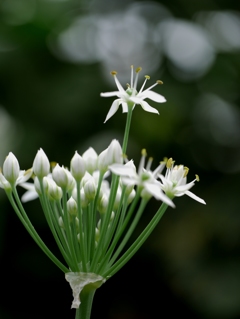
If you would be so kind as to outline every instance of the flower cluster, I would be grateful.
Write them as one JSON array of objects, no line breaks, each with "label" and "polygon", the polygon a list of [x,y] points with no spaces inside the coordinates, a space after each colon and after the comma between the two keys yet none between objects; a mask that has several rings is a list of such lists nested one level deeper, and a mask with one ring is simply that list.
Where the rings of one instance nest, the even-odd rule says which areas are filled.
[{"label": "flower cluster", "polygon": [[[71,307],[78,308],[80,304],[79,295],[86,285],[91,286],[94,290],[123,267],[137,251],[149,236],[160,220],[168,206],[175,207],[173,199],[185,194],[205,205],[204,200],[193,194],[190,189],[199,178],[187,183],[188,168],[182,165],[176,166],[171,158],[163,160],[154,170],[150,169],[154,160],[150,157],[146,163],[147,153],[143,148],[139,168],[135,166],[134,161],[125,159],[132,111],[136,104],[140,104],[145,111],[159,113],[144,100],[148,98],[157,102],[165,102],[165,98],[151,90],[154,85],[144,91],[145,82],[149,79],[147,75],[139,93],[136,89],[140,67],[136,71],[136,77],[134,81],[132,67],[130,84],[125,92],[116,76],[116,72],[112,72],[119,91],[100,94],[104,96],[116,96],[120,97],[113,102],[105,121],[114,115],[121,104],[124,112],[128,113],[126,127],[122,147],[117,140],[113,140],[107,148],[98,155],[91,147],[81,155],[76,151],[70,162],[69,169],[56,163],[52,169],[48,157],[41,148],[37,153],[32,168],[26,171],[21,170],[17,159],[11,152],[7,157],[0,172],[0,187],[4,189],[17,215],[31,236],[48,257],[62,270],[73,291],[74,300]],[[49,250],[36,231],[23,207],[22,202],[39,198],[46,220],[65,262],[67,267]],[[162,202],[158,210],[143,231],[128,249],[124,249],[135,229],[143,213],[148,202],[153,197]],[[20,201],[17,190],[16,185],[23,186],[27,190]],[[34,183],[26,182],[30,177],[34,179]],[[162,172],[166,168],[165,176]]]}]

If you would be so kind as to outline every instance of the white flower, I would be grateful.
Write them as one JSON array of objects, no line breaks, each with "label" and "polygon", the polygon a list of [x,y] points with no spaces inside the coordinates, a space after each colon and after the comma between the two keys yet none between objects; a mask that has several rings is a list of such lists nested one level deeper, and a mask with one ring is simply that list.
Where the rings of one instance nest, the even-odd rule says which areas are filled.
[{"label": "white flower", "polygon": [[17,159],[11,151],[8,156],[6,158],[3,164],[3,174],[0,169],[0,188],[2,188],[6,190],[11,190],[12,186],[16,186],[27,181],[31,176],[32,174],[32,169],[26,170],[28,171],[22,170],[20,170],[19,164]]},{"label": "white flower", "polygon": [[161,95],[150,90],[158,84],[162,84],[162,81],[157,81],[155,84],[144,90],[143,91],[146,81],[150,79],[150,77],[146,75],[145,80],[139,92],[137,90],[138,74],[141,70],[141,68],[136,68],[136,76],[134,81],[133,76],[133,66],[131,66],[131,77],[130,86],[129,83],[126,91],[120,83],[117,78],[117,71],[112,71],[111,73],[113,76],[118,89],[117,91],[102,93],[101,94],[102,97],[108,97],[117,96],[118,98],[113,102],[104,122],[104,123],[111,117],[116,113],[120,105],[122,105],[123,114],[124,113],[128,112],[128,108],[130,107],[134,108],[136,104],[139,104],[145,111],[153,113],[159,114],[158,110],[152,107],[144,100],[148,98],[156,102],[161,103],[166,102],[166,99]]},{"label": "white flower", "polygon": [[78,181],[80,181],[84,175],[86,171],[85,162],[83,158],[79,155],[77,151],[76,151],[71,161],[71,165],[70,163],[71,168],[71,172],[73,177]]},{"label": "white flower", "polygon": [[98,156],[95,150],[91,147],[89,147],[87,151],[85,151],[82,155],[83,160],[85,161],[85,165],[86,169],[90,174],[97,169],[97,164]]},{"label": "white flower", "polygon": [[146,167],[146,170],[144,167],[146,155],[146,151],[145,148],[142,152],[142,157],[139,165],[138,172],[136,172],[136,168],[132,160],[128,162],[128,163],[124,165],[120,164],[114,164],[109,166],[109,169],[115,174],[121,176],[123,185],[127,185],[129,186],[133,185],[137,185],[142,188],[141,196],[145,197],[153,196],[157,199],[162,201],[170,206],[175,207],[171,199],[162,192],[160,185],[160,183],[156,178],[159,172],[161,172],[165,165],[165,163],[160,164],[154,171],[150,171],[150,167],[153,160],[150,158]]},{"label": "white flower", "polygon": [[167,170],[165,176],[161,175],[160,173],[159,177],[161,180],[161,187],[165,194],[171,198],[175,197],[179,197],[185,195],[187,195],[197,201],[203,204],[206,204],[205,201],[189,191],[190,188],[195,185],[194,181],[199,181],[199,178],[196,174],[196,179],[192,181],[189,183],[187,183],[187,179],[186,177],[188,173],[189,169],[188,168],[183,166],[184,165],[173,166],[174,162],[171,157],[167,162]]},{"label": "white flower", "polygon": [[40,149],[35,157],[33,164],[33,168],[34,174],[40,178],[44,178],[43,177],[48,175],[50,171],[50,164],[48,159],[44,151],[40,148]]}]

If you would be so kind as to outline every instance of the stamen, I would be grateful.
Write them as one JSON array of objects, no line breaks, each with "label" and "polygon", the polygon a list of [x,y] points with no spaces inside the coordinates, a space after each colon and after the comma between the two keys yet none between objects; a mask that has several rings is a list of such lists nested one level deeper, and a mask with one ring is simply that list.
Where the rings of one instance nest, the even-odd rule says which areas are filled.
[{"label": "stamen", "polygon": [[175,161],[174,162],[172,158],[169,158],[167,161],[166,166],[169,170],[173,165]]},{"label": "stamen", "polygon": [[130,88],[130,84],[128,83],[126,84],[127,88]]},{"label": "stamen", "polygon": [[133,70],[134,66],[132,64],[131,67],[131,78],[130,85],[131,83],[131,88],[133,88]]},{"label": "stamen", "polygon": [[160,85],[164,84],[163,83],[161,80],[157,80],[156,83]]},{"label": "stamen", "polygon": [[136,73],[139,73],[142,69],[143,68],[139,67],[136,69]]},{"label": "stamen", "polygon": [[160,164],[165,164],[166,166],[168,159],[169,158],[165,157],[164,156],[163,161],[160,161]]},{"label": "stamen", "polygon": [[142,170],[145,164],[145,159],[147,155],[146,149],[142,149],[141,153],[142,155],[141,159],[140,160],[138,171],[139,176],[142,172]]},{"label": "stamen", "polygon": [[142,92],[147,80],[151,79],[150,78],[150,76],[146,75],[145,74],[145,79],[143,84],[138,94],[140,94]]},{"label": "stamen", "polygon": [[141,155],[146,157],[147,155],[146,149],[142,149],[141,154]]},{"label": "stamen", "polygon": [[51,162],[50,163],[51,170],[53,170],[53,169],[57,164],[58,163],[53,161]]},{"label": "stamen", "polygon": [[198,181],[199,183],[200,179],[198,175],[195,175],[196,179],[196,181]]},{"label": "stamen", "polygon": [[146,167],[147,172],[149,170],[150,170],[152,162],[153,162],[153,157],[149,157]]},{"label": "stamen", "polygon": [[117,75],[117,71],[111,71],[110,74],[114,76]]},{"label": "stamen", "polygon": [[139,72],[143,69],[140,67],[139,66],[136,70],[136,75],[134,85],[133,87],[136,91],[138,79],[138,76]]},{"label": "stamen", "polygon": [[186,177],[189,171],[189,168],[188,167],[184,167],[184,173],[183,177]]}]

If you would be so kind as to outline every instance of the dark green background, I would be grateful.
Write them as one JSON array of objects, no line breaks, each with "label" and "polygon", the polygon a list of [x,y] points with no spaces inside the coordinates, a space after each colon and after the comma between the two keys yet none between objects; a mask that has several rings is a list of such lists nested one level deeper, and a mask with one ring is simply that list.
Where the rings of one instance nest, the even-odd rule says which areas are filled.
[{"label": "dark green background", "polygon": [[[167,97],[167,104],[150,103],[160,111],[160,116],[144,112],[139,106],[134,109],[128,155],[138,163],[141,149],[146,148],[149,155],[154,157],[154,166],[165,156],[174,158],[177,164],[184,164],[190,168],[189,181],[198,173],[201,180],[192,191],[208,203],[204,206],[185,196],[175,200],[177,208],[168,210],[158,227],[134,258],[117,274],[97,291],[93,306],[92,318],[131,319],[164,318],[182,315],[186,318],[200,318],[233,319],[240,318],[240,211],[239,207],[240,147],[240,95],[239,91],[240,69],[240,44],[233,49],[226,44],[225,50],[218,50],[213,44],[214,56],[212,64],[199,76],[192,75],[186,79],[183,70],[178,70],[159,46],[162,62],[155,67],[153,58],[150,85],[160,78],[165,84],[154,90]],[[110,15],[120,11],[123,17],[134,3],[130,1],[93,1],[0,0],[0,157],[2,162],[10,150],[18,157],[22,170],[31,167],[35,154],[41,146],[51,160],[67,166],[76,149],[81,153],[92,145],[99,153],[115,138],[122,139],[126,116],[120,111],[104,125],[103,122],[113,100],[100,98],[100,93],[116,89],[107,69],[107,56],[102,55],[98,60],[73,61],[59,56],[57,48],[53,49],[53,39],[79,17],[90,15]],[[72,297],[70,288],[61,273],[36,246],[15,215],[2,190],[0,196],[1,211],[0,218],[0,268],[1,278],[0,319],[27,319],[74,318],[74,311],[70,309]],[[173,18],[195,23],[201,12],[237,13],[238,1],[221,0],[201,1],[168,0],[143,3],[164,5]],[[58,255],[58,251],[47,227],[38,200],[24,205],[33,223],[48,245]],[[141,230],[158,207],[158,203],[152,199],[135,235]],[[123,70],[142,61],[143,51],[131,55],[131,61],[120,56]],[[113,49],[113,61],[118,51],[124,52],[124,43],[119,42],[119,48],[109,42]],[[216,103],[212,106],[207,99],[214,96]],[[161,22],[162,16],[156,17],[153,25]],[[137,32],[131,43],[137,40]],[[121,24],[121,20],[112,21]]]}]

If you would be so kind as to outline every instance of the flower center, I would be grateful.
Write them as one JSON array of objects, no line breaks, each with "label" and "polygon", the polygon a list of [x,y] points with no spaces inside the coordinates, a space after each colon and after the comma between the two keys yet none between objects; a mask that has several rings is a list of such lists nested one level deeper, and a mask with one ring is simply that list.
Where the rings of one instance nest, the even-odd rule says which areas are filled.
[{"label": "flower center", "polygon": [[138,93],[136,89],[129,87],[128,88],[126,91],[126,93],[130,96],[136,96]]}]

